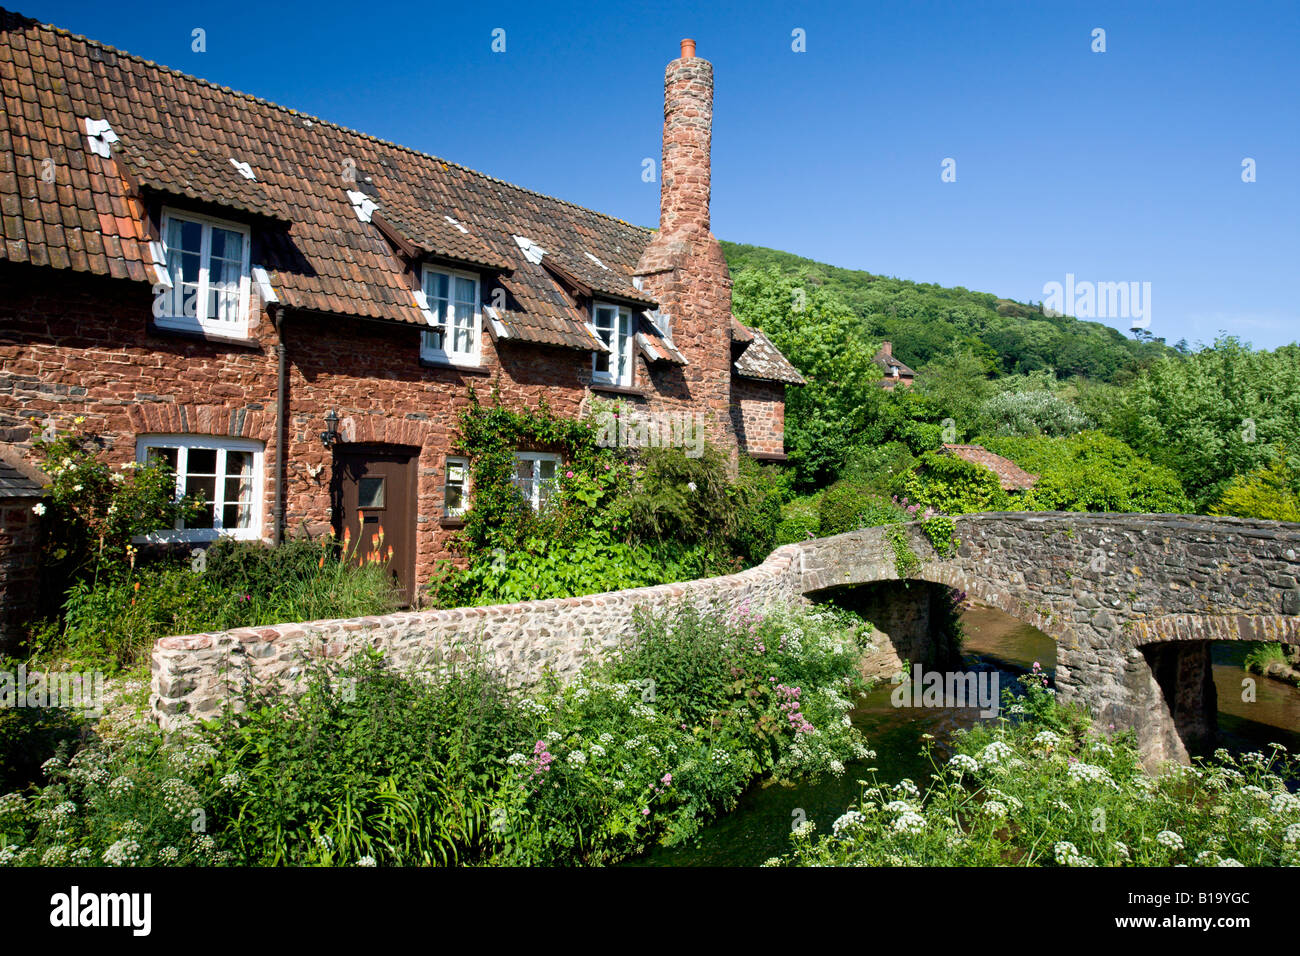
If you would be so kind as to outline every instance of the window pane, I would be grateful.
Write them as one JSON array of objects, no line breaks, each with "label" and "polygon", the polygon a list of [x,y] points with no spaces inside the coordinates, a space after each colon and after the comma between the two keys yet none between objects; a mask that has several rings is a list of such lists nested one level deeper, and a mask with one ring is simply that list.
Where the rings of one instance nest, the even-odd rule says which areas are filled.
[{"label": "window pane", "polygon": [[217,227],[212,227],[211,255],[214,260],[219,259],[234,263],[238,266],[242,265],[243,247],[244,237],[241,233]]},{"label": "window pane", "polygon": [[473,353],[473,308],[472,304],[456,302],[454,324],[455,325],[453,350],[459,353],[466,354]]},{"label": "window pane", "polygon": [[177,448],[169,447],[150,447],[146,449],[146,461],[150,463],[158,461],[162,461],[171,472],[175,473],[177,466],[179,451]]},{"label": "window pane", "polygon": [[247,529],[251,527],[252,507],[248,504],[227,504],[223,508],[223,529],[229,530],[238,529]]},{"label": "window pane", "polygon": [[199,513],[185,521],[184,525],[185,529],[215,529],[213,503],[207,502]]},{"label": "window pane", "polygon": [[253,489],[252,472],[252,453],[243,451],[227,451],[224,502],[228,505],[241,503],[246,505],[251,503]]},{"label": "window pane", "polygon": [[197,256],[201,252],[202,226],[198,223],[172,217],[168,224],[167,246],[169,251],[183,251]]},{"label": "window pane", "polygon": [[[425,276],[425,287],[426,297],[433,308],[435,299],[445,302],[449,297],[449,275],[433,272],[428,272]],[[434,308],[435,312],[441,317],[446,314],[443,310]]]},{"label": "window pane", "polygon": [[444,348],[444,333],[438,329],[430,329],[423,332],[423,346],[426,351],[442,351]]},{"label": "window pane", "polygon": [[[595,325],[598,330],[612,330],[614,325],[614,318],[615,310],[607,307],[598,307],[596,311]],[[608,343],[609,337],[602,333],[602,339]]]},{"label": "window pane", "polygon": [[188,474],[216,475],[216,467],[217,449],[211,449],[191,448],[188,453],[187,470]]},{"label": "window pane", "polygon": [[[196,516],[185,521],[185,527],[192,529],[214,529],[214,504],[216,488],[216,475],[197,476],[191,472],[186,476],[184,494],[189,497],[196,498],[204,504],[202,511]],[[189,460],[193,461],[195,452],[204,450],[191,450]]]},{"label": "window pane", "polygon": [[456,277],[456,301],[459,303],[465,303],[474,304],[476,300],[475,291],[476,281],[462,277]]},{"label": "window pane", "polygon": [[377,509],[385,507],[385,481],[383,477],[364,477],[359,479],[358,486],[358,508],[365,509]]},{"label": "window pane", "polygon": [[542,459],[538,461],[539,471],[539,477],[544,480],[549,480],[555,478],[556,466],[556,461],[549,459]]}]

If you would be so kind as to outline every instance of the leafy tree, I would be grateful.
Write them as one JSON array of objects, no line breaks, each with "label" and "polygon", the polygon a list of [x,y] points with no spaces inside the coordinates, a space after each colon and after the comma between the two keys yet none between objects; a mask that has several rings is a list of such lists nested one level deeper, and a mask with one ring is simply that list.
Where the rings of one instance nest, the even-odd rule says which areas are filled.
[{"label": "leafy tree", "polygon": [[1220,499],[1233,477],[1267,465],[1272,456],[1271,445],[1292,440],[1300,430],[1300,346],[1288,345],[1273,351],[1256,351],[1233,336],[1223,336],[1209,347],[1186,357],[1162,357],[1120,394],[1107,428],[1135,448],[1143,448],[1155,462],[1176,470],[1194,501],[1203,508]]},{"label": "leafy tree", "polygon": [[766,270],[740,272],[733,284],[733,309],[743,323],[762,329],[810,383],[806,386],[786,390],[786,444],[804,486],[827,481],[839,471],[852,444],[852,435],[861,429],[884,399],[878,384],[883,373],[872,359],[879,344],[866,336],[861,322],[833,293]]},{"label": "leafy tree", "polygon": [[1166,513],[1182,513],[1190,510],[1190,504],[1176,474],[1172,470],[1155,464],[1118,439],[1097,431],[1089,431],[1066,437],[981,437],[978,442],[991,451],[1009,458],[1026,470],[1039,476],[1037,483],[1024,499],[1024,506],[1036,510]]}]

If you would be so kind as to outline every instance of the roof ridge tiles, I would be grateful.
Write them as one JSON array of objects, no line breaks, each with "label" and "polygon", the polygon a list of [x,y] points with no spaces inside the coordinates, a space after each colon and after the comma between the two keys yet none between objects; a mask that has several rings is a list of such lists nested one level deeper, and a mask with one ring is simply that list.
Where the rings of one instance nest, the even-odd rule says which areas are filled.
[{"label": "roof ridge tiles", "polygon": [[0,7],[0,12],[6,12],[18,19],[25,20],[42,28],[162,71],[199,83],[206,87],[228,93],[297,117],[303,118],[370,141],[420,157],[442,163],[514,190],[567,206],[631,228],[653,233],[657,228],[634,224],[613,215],[492,176],[480,170],[373,135],[275,102],[253,94],[234,89],[157,62],[61,27],[23,16],[13,11],[4,11]]}]

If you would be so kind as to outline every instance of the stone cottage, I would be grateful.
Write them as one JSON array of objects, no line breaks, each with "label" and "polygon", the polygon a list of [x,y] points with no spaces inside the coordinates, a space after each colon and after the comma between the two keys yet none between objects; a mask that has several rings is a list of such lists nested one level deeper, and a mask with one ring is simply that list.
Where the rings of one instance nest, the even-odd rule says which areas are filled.
[{"label": "stone cottage", "polygon": [[[448,546],[470,494],[467,463],[457,445],[457,418],[472,384],[484,396],[495,386],[509,407],[547,405],[563,415],[583,416],[597,397],[618,397],[646,415],[698,415],[710,439],[732,454],[783,460],[784,387],[803,380],[765,336],[732,317],[729,274],[709,221],[713,67],[687,43],[666,69],[660,228],[643,228],[187,75],[10,12],[0,13],[0,439],[22,454],[43,424],[79,416],[108,439],[115,462],[163,457],[176,470],[179,492],[201,495],[210,506],[197,521],[157,532],[159,540],[202,543],[223,535],[275,542],[304,524],[314,533],[383,523],[398,578],[410,599]],[[560,462],[549,451],[517,450],[517,485],[535,504]]]},{"label": "stone cottage", "polygon": [[882,388],[891,391],[900,384],[905,387],[910,387],[915,381],[915,371],[895,357],[892,352],[892,342],[884,341],[878,351],[873,357],[873,361],[882,368],[883,375],[879,383]]}]

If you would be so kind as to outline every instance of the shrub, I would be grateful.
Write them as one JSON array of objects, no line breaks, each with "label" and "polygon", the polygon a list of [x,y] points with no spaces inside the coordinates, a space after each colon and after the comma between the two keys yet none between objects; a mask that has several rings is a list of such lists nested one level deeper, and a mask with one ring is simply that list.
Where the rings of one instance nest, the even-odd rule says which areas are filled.
[{"label": "shrub", "polygon": [[729,490],[733,514],[727,545],[729,549],[750,566],[761,563],[775,547],[777,527],[782,521],[782,493],[777,476],[771,467],[762,466],[746,455],[740,455],[737,479]]},{"label": "shrub", "polygon": [[689,457],[679,448],[646,449],[635,487],[628,494],[627,507],[632,538],[644,542],[673,542],[689,546],[702,544],[722,547],[734,529],[736,516],[734,512],[726,460],[716,446],[706,445],[700,457]]},{"label": "shrub", "polygon": [[77,581],[67,593],[60,626],[52,632],[39,652],[113,669],[133,665],[159,637],[301,621],[364,616],[389,612],[398,605],[396,589],[385,562],[367,559],[358,564],[354,549],[336,556],[332,542],[292,541],[273,548],[253,542],[221,541],[211,546],[207,563],[193,559],[152,561],[129,571],[129,576]]},{"label": "shrub", "polygon": [[1212,514],[1281,521],[1300,522],[1300,497],[1295,490],[1300,484],[1300,476],[1291,467],[1285,452],[1279,448],[1278,457],[1270,464],[1236,477],[1229,483],[1219,500],[1211,509]]},{"label": "shrub", "polygon": [[767,615],[682,613],[638,618],[633,640],[606,663],[590,663],[565,687],[551,680],[528,694],[510,689],[475,662],[418,675],[394,673],[379,656],[363,657],[332,676],[316,669],[303,696],[254,698],[244,713],[229,713],[173,743],[150,726],[87,744],[45,762],[43,786],[0,796],[0,865],[423,865],[442,863],[571,864],[616,862],[651,845],[689,840],[714,815],[729,808],[757,776],[843,775],[846,762],[873,756],[846,717],[860,683],[856,667],[869,627],[822,609],[777,608]]},{"label": "shrub", "polygon": [[1071,403],[1045,390],[1004,391],[990,399],[982,406],[980,416],[990,434],[1016,436],[1049,435],[1056,436],[1073,434],[1089,427],[1091,423],[1085,414]]},{"label": "shrub", "polygon": [[796,499],[785,506],[782,512],[782,519],[776,530],[774,546],[778,547],[783,545],[802,541],[818,536],[820,529],[820,516],[819,511],[820,495]]},{"label": "shrub", "polygon": [[855,447],[850,453],[842,474],[843,479],[871,488],[876,494],[890,495],[901,493],[902,482],[915,463],[915,457],[905,443],[892,441],[879,445]]},{"label": "shrub", "polygon": [[913,471],[903,483],[909,497],[924,506],[949,515],[1005,510],[1010,506],[1011,499],[1001,486],[998,476],[991,470],[953,455],[930,452],[921,457],[917,470]]},{"label": "shrub", "polygon": [[179,518],[194,516],[198,503],[187,499],[175,501],[175,479],[163,462],[140,464],[131,460],[114,469],[102,457],[107,443],[97,434],[81,429],[81,418],[72,421],[77,430],[59,433],[54,438],[33,443],[41,461],[41,467],[51,480],[46,500],[35,507],[42,516],[42,552],[40,561],[43,573],[54,577],[46,586],[47,593],[60,593],[75,580],[104,576],[124,576],[134,564],[136,552],[132,539],[174,525]]},{"label": "shrub", "polygon": [[819,535],[827,536],[890,523],[904,519],[907,512],[896,503],[873,492],[870,488],[849,481],[841,481],[833,485],[822,494],[819,506]]},{"label": "shrub", "polygon": [[989,438],[980,440],[989,450],[1010,458],[1026,470],[1040,475],[1036,486],[1025,496],[1024,505],[1030,509],[1066,511],[1180,513],[1190,510],[1191,506],[1176,475],[1168,469],[1154,464],[1120,440],[1095,430],[1063,438]]},{"label": "shrub", "polygon": [[896,432],[897,436],[910,450],[915,455],[922,455],[927,452],[936,451],[942,447],[943,441],[943,425],[910,420],[904,420],[898,427]]}]

